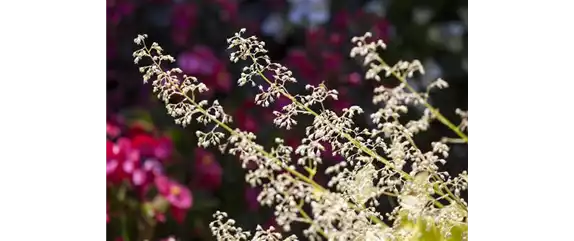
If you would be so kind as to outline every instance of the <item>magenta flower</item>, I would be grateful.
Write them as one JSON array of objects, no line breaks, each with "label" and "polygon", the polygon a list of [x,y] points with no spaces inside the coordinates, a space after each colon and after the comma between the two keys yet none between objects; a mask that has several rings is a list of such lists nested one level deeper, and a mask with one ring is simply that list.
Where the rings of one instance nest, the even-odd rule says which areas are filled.
[{"label": "magenta flower", "polygon": [[354,73],[349,74],[348,79],[348,83],[352,84],[353,85],[358,85],[360,84],[362,80],[362,76],[356,72],[352,72]]},{"label": "magenta flower", "polygon": [[120,138],[115,144],[108,141],[107,144],[107,156],[106,160],[107,178],[109,182],[115,183],[120,182],[123,180],[131,178],[133,172],[139,165],[140,155],[138,150],[133,148],[129,139],[125,138]]},{"label": "magenta flower", "polygon": [[155,180],[155,184],[157,189],[160,194],[173,206],[180,209],[187,209],[192,206],[193,200],[191,192],[188,188],[165,176],[156,176]]}]

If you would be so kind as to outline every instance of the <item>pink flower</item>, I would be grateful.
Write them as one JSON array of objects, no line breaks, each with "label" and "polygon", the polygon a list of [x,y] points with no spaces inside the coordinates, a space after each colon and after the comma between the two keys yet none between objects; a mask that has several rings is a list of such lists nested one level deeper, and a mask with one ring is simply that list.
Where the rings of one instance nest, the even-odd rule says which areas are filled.
[{"label": "pink flower", "polygon": [[353,85],[358,85],[360,84],[362,80],[362,76],[356,72],[352,72],[354,73],[349,74],[348,78],[348,82]]},{"label": "pink flower", "polygon": [[114,124],[107,122],[106,125],[106,133],[109,137],[114,138],[119,136],[120,134],[120,128]]},{"label": "pink flower", "polygon": [[165,176],[156,176],[155,180],[155,184],[158,191],[171,205],[177,208],[182,209],[187,209],[191,207],[193,202],[192,194],[188,188]]},{"label": "pink flower", "polygon": [[156,158],[160,160],[165,161],[169,159],[172,153],[173,145],[171,139],[167,137],[161,137],[157,138],[148,133],[144,128],[139,126],[135,126],[130,129],[131,138],[133,147],[138,150],[142,156],[147,157],[151,157]]},{"label": "pink flower", "polygon": [[197,173],[197,181],[200,188],[213,191],[218,189],[221,185],[222,181],[222,168],[216,160],[214,154],[205,150],[200,148],[196,148],[195,153],[195,169]]},{"label": "pink flower", "polygon": [[121,138],[115,143],[107,142],[107,156],[106,161],[107,177],[108,181],[114,183],[122,181],[122,180],[131,178],[133,172],[139,165],[140,155],[138,150],[133,148],[129,139],[125,138]]},{"label": "pink flower", "polygon": [[340,71],[342,67],[343,58],[340,54],[332,52],[323,52],[322,54],[323,62],[322,60],[323,65],[323,69],[324,71],[335,72]]},{"label": "pink flower", "polygon": [[229,92],[233,86],[232,80],[230,75],[226,68],[226,64],[217,58],[210,48],[202,45],[199,45],[194,47],[191,51],[187,51],[180,54],[178,63],[180,68],[186,73],[197,77],[211,89],[225,92]]},{"label": "pink flower", "polygon": [[166,238],[159,240],[162,241],[178,241],[172,236]]},{"label": "pink flower", "polygon": [[173,145],[172,140],[168,137],[163,136],[157,139],[156,140],[156,144],[154,149],[154,153],[155,157],[161,160],[166,160],[170,158],[172,153]]},{"label": "pink flower", "polygon": [[135,135],[132,139],[132,145],[134,148],[139,150],[141,155],[148,156],[153,156],[154,154],[154,150],[156,143],[155,139],[150,135],[146,133],[142,133],[144,134],[139,134]]}]

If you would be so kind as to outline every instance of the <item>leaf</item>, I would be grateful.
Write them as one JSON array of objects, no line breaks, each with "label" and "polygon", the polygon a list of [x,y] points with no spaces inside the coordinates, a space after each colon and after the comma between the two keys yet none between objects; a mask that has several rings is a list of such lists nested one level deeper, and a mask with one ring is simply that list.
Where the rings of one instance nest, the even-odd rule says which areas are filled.
[{"label": "leaf", "polygon": [[127,119],[130,120],[140,120],[152,123],[153,121],[152,117],[148,110],[133,108],[134,109],[130,109],[122,111],[121,114],[123,116]]}]

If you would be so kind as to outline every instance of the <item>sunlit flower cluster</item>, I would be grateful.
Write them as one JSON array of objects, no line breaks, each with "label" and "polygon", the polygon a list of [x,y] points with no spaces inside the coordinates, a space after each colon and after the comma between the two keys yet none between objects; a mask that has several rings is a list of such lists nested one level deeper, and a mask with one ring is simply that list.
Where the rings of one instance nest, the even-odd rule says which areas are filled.
[{"label": "sunlit flower cluster", "polygon": [[[359,59],[367,68],[365,78],[381,82],[388,78],[398,78],[400,85],[390,88],[381,85],[374,90],[373,101],[378,110],[368,114],[359,106],[352,105],[336,112],[325,107],[324,103],[338,100],[340,93],[324,84],[306,85],[304,93],[292,93],[292,85],[299,83],[288,68],[270,59],[264,42],[253,36],[244,38],[245,28],[228,39],[231,62],[247,62],[236,84],[259,92],[252,99],[257,106],[274,109],[273,125],[288,130],[305,122],[300,120],[304,117],[311,117],[312,123],[305,127],[306,135],[294,146],[289,145],[284,139],[277,137],[271,149],[258,144],[256,133],[231,127],[232,119],[216,99],[211,104],[201,98],[199,94],[209,89],[195,77],[183,75],[181,69],[164,69],[162,62],[175,62],[174,58],[165,54],[156,42],[146,46],[144,34],[134,40],[141,48],[133,53],[136,64],[145,59],[148,63],[140,68],[145,82],[150,81],[158,98],[165,103],[168,114],[174,117],[176,123],[185,126],[195,123],[202,127],[197,133],[199,147],[216,147],[223,153],[238,157],[247,172],[245,177],[248,184],[261,189],[257,197],[259,204],[273,208],[276,222],[283,232],[292,232],[294,223],[306,225],[301,234],[308,240],[414,240],[430,233],[437,233],[443,239],[466,240],[467,204],[460,193],[468,188],[467,172],[453,175],[440,170],[446,161],[453,139],[459,140],[457,144],[469,142],[465,133],[467,122],[467,113],[460,110],[456,111],[463,119],[459,126],[454,125],[426,100],[430,91],[448,87],[447,81],[439,79],[429,85],[425,93],[417,92],[409,83],[409,79],[425,72],[420,60],[402,61],[390,66],[382,58],[380,52],[387,47],[382,40],[370,41],[370,33],[351,39],[355,45],[349,56]],[[297,240],[293,235],[286,237],[277,230],[258,227],[254,235],[235,226],[235,221],[224,212],[217,212],[210,227],[217,240]],[[450,128],[459,138],[445,138],[426,144],[429,148],[420,148],[414,139],[414,135],[429,129],[430,121],[438,121]],[[393,198],[398,204],[391,212],[382,212],[378,207],[382,198]],[[425,109],[420,118],[408,121],[401,120],[412,107]],[[323,171],[330,179],[326,187],[319,184],[314,176]],[[328,150],[330,155],[341,157],[342,162],[328,163],[322,160]],[[370,120],[374,125],[362,127],[355,123],[358,117]],[[275,109],[275,104],[282,99],[287,101]]]}]

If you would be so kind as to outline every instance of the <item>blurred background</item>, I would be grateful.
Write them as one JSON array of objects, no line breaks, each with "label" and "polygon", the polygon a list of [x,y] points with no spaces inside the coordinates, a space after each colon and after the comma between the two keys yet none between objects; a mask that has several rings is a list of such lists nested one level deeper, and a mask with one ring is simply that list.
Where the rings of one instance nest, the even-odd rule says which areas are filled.
[{"label": "blurred background", "polygon": [[[231,64],[226,39],[242,28],[247,28],[247,36],[256,35],[266,42],[271,58],[291,69],[297,78],[299,85],[325,83],[328,87],[337,89],[341,95],[339,101],[328,103],[330,108],[338,111],[351,105],[361,105],[369,113],[375,111],[372,101],[372,89],[379,84],[363,78],[365,69],[348,56],[351,48],[350,39],[369,31],[386,42],[388,47],[382,56],[389,64],[401,60],[419,59],[425,67],[426,75],[412,80],[411,84],[422,90],[432,81],[441,76],[451,86],[432,95],[429,101],[454,123],[461,121],[454,112],[455,108],[467,109],[467,1],[452,0],[184,0],[107,0],[107,226],[108,240],[161,240],[171,237],[181,240],[213,240],[208,225],[215,210],[225,211],[246,229],[252,229],[258,224],[265,226],[274,225],[271,209],[260,207],[256,200],[258,190],[250,187],[244,182],[244,173],[235,157],[223,156],[215,149],[196,149],[195,126],[182,129],[167,115],[163,104],[153,96],[149,85],[143,85],[141,76],[133,62],[132,52],[137,49],[132,40],[139,34],[148,34],[150,43],[156,41],[171,55],[177,59],[175,65],[188,74],[196,76],[211,89],[205,98],[218,100],[233,117],[235,126],[256,133],[261,144],[278,136],[283,137],[291,145],[297,145],[304,133],[301,129],[285,132],[271,126],[272,108],[263,109],[252,103],[254,95],[248,88],[238,88],[235,83],[244,64]],[[467,145],[455,145],[444,169],[455,174],[467,169]],[[416,140],[423,150],[430,148],[430,142],[445,136],[455,137],[451,131],[438,122],[432,125],[431,130],[419,135]],[[391,207],[394,200],[387,200],[380,205]],[[384,80],[385,85],[397,84],[393,79]],[[327,159],[335,163],[339,157],[331,156]],[[279,101],[273,108],[279,108],[283,102]],[[326,182],[319,176],[319,183]]]}]

